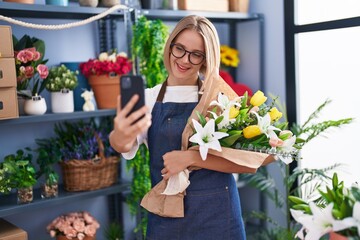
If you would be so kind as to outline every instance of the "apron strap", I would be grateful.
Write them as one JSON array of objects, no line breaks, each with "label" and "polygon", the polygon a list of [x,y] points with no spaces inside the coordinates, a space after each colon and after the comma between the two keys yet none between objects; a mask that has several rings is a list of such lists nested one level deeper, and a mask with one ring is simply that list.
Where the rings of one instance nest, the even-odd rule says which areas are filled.
[{"label": "apron strap", "polygon": [[[162,102],[164,97],[167,85],[167,78],[163,83],[160,90],[156,100],[156,102]],[[202,95],[202,93],[200,93],[200,90],[203,84],[201,80],[200,79],[199,77],[198,80],[198,100],[199,102]]]}]

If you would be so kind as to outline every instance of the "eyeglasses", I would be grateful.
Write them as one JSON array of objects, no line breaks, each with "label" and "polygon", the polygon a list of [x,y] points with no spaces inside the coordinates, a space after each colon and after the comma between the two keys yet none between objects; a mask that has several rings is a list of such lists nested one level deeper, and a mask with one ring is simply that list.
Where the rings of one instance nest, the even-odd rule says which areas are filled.
[{"label": "eyeglasses", "polygon": [[205,58],[205,54],[202,53],[198,51],[196,52],[192,52],[185,50],[183,46],[174,43],[170,45],[171,54],[176,58],[181,58],[185,56],[187,52],[188,54],[189,52],[188,58],[189,62],[194,65],[198,65],[202,63],[203,62]]}]

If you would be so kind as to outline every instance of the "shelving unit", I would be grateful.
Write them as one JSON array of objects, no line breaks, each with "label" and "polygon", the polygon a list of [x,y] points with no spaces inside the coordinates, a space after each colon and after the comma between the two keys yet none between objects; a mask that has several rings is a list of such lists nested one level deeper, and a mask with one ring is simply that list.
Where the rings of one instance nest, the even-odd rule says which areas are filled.
[{"label": "shelving unit", "polygon": [[[100,51],[111,49],[118,38],[123,38],[131,36],[131,24],[139,15],[144,15],[149,19],[158,19],[169,22],[175,22],[188,15],[193,14],[205,16],[215,23],[227,27],[228,40],[227,44],[240,50],[241,63],[238,69],[231,72],[236,79],[246,84],[255,90],[263,88],[263,65],[262,40],[263,16],[259,14],[247,14],[231,12],[176,11],[168,10],[150,10],[143,9],[129,11],[119,10],[114,12],[105,18],[97,22],[98,29],[97,33],[100,41]],[[41,199],[38,188],[33,195],[37,196],[32,203],[24,205],[16,205],[16,195],[0,196],[0,217],[5,217],[17,214],[28,213],[48,208],[57,207],[76,202],[101,196],[107,196],[109,200],[109,208],[116,219],[122,218],[119,201],[129,192],[129,182],[119,179],[119,183],[110,187],[93,191],[83,192],[65,192],[59,186],[59,197],[51,199]],[[58,114],[49,113],[39,116],[22,116],[17,119],[0,120],[0,131],[5,132],[10,139],[8,144],[21,148],[34,138],[32,133],[38,131],[43,135],[47,135],[52,125],[58,122],[110,116],[116,115],[114,109],[92,111],[90,112],[78,112]],[[88,18],[107,10],[107,8],[98,8],[74,6],[71,5],[67,7],[35,4],[32,5],[0,2],[0,15],[16,18],[53,19],[64,20],[72,19],[76,20]],[[113,26],[120,21],[125,21],[126,34],[113,34]],[[27,129],[22,139],[19,131],[31,124],[32,130]],[[0,149],[2,143],[1,138],[6,137],[0,134]],[[8,136],[14,132],[16,132],[16,137]],[[128,41],[128,48],[131,46]]]},{"label": "shelving unit", "polygon": [[14,119],[1,120],[0,122],[0,126],[7,126],[24,124],[48,122],[63,121],[81,119],[85,119],[95,117],[102,117],[115,115],[115,110],[113,109],[105,109],[103,110],[98,110],[90,112],[76,111],[77,112],[67,113],[48,113],[43,115],[31,116],[22,116],[18,118]]},{"label": "shelving unit", "polygon": [[115,194],[125,195],[129,190],[130,183],[121,179],[118,183],[106,188],[101,189],[92,191],[76,192],[70,192],[63,190],[62,184],[59,187],[59,197],[54,198],[42,199],[40,197],[40,189],[34,189],[34,199],[32,203],[26,204],[16,204],[17,200],[16,194],[12,194],[1,197],[0,214],[0,218],[10,215],[15,214],[33,211],[50,207],[60,206],[64,204],[70,203],[100,196],[106,196],[110,195]]}]

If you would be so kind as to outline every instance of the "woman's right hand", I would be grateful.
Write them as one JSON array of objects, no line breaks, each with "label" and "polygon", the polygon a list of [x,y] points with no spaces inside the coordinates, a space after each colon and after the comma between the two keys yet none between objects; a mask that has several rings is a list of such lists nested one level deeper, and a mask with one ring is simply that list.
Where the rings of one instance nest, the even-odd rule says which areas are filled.
[{"label": "woman's right hand", "polygon": [[[117,105],[117,110],[116,115],[114,119],[114,128],[109,137],[111,146],[117,151],[121,153],[130,151],[135,142],[138,135],[146,131],[151,125],[151,115],[148,111],[148,108],[145,106],[134,112],[129,115],[130,111],[135,105],[139,98],[139,95],[134,95],[122,110],[121,107],[121,99],[119,95]],[[137,121],[135,120],[140,119]]]}]

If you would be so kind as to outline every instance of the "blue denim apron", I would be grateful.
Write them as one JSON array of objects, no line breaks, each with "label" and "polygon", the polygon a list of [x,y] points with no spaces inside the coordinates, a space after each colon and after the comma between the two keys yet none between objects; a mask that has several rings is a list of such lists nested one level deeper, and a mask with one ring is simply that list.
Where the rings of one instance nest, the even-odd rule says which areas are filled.
[{"label": "blue denim apron", "polygon": [[[184,218],[168,218],[149,213],[146,239],[151,240],[195,240],[199,239],[210,240],[244,240],[246,239],[244,226],[241,213],[241,209],[239,196],[235,181],[232,174],[224,173],[203,169],[190,172],[190,184],[186,191],[184,202]],[[162,103],[163,95],[166,88],[166,84],[164,84],[162,93],[160,93],[152,111],[152,125],[149,130],[148,134],[150,159],[150,170],[152,187],[162,180],[161,171],[163,168],[163,155],[168,152],[181,149],[181,138],[183,130],[193,109],[198,103],[174,103],[172,102]]]}]

